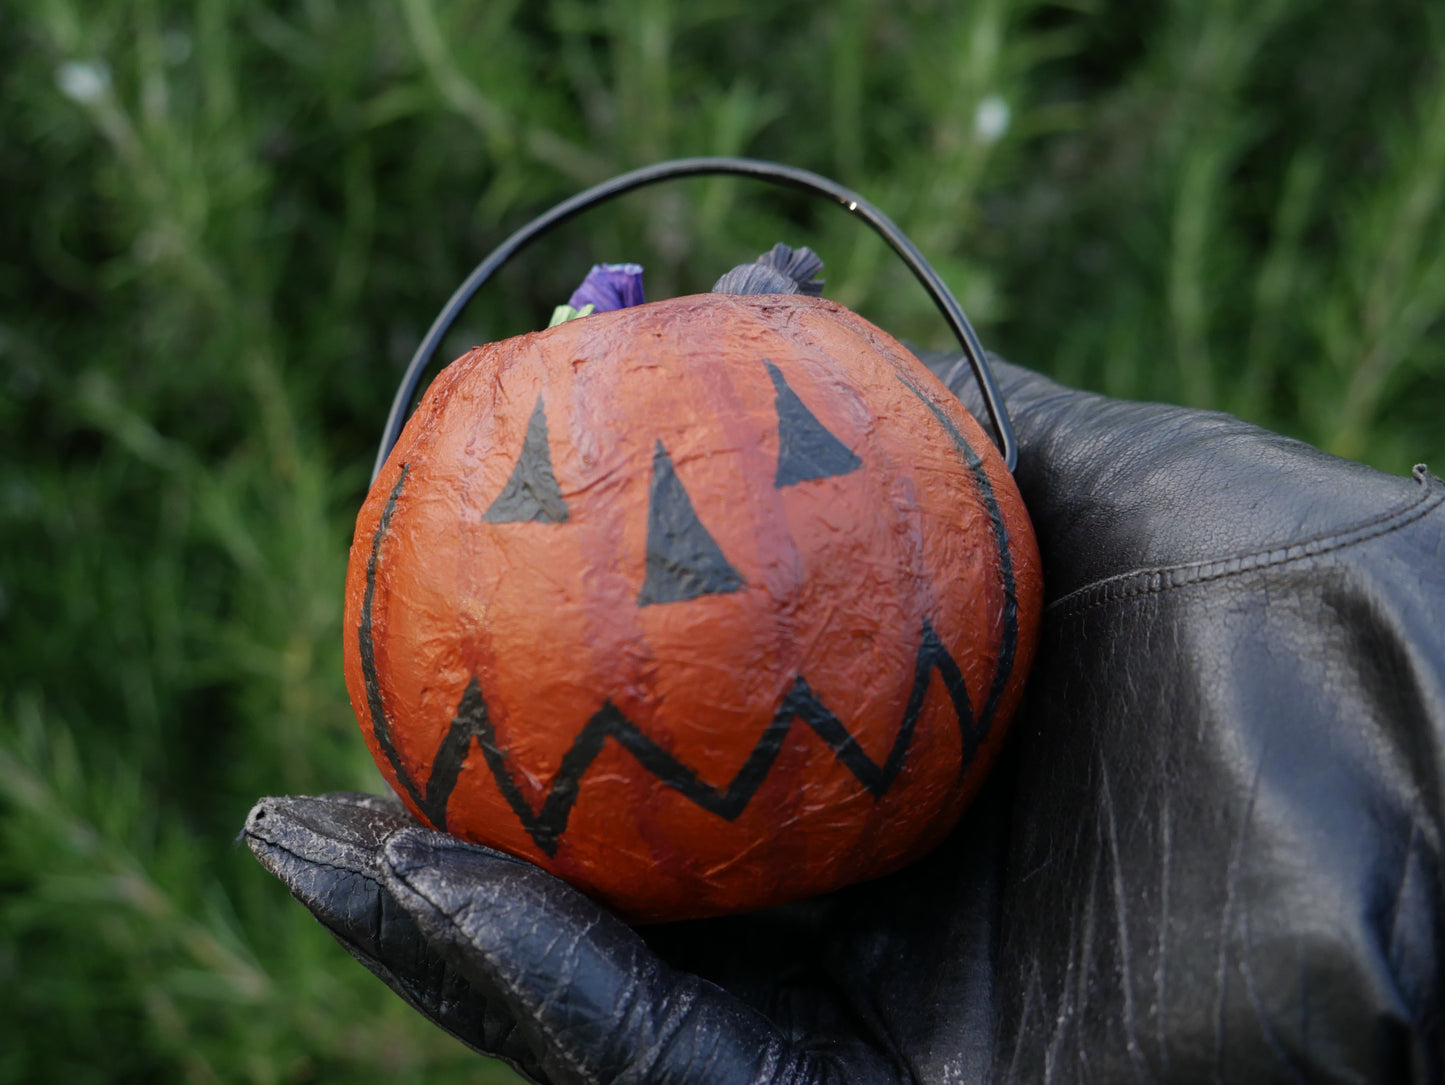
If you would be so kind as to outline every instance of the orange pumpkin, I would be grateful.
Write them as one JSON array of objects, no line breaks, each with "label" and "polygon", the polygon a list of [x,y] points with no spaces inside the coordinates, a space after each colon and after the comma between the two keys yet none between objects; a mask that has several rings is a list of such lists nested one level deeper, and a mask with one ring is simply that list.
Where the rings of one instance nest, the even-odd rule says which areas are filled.
[{"label": "orange pumpkin", "polygon": [[349,694],[373,756],[391,785],[422,822],[535,861],[636,921],[696,917],[779,904],[894,870],[934,846],[955,823],[997,752],[1033,655],[1041,602],[1039,559],[1024,505],[1002,459],[975,420],[898,341],[836,303],[804,296],[704,294],[602,313],[473,350],[438,375],[377,478],[358,518],[347,580],[345,661]]}]

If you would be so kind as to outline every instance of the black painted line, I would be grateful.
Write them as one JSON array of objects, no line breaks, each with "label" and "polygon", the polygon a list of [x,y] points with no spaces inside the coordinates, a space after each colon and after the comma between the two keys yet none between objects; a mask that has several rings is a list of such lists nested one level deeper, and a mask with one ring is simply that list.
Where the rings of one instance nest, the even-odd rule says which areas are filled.
[{"label": "black painted line", "polygon": [[366,570],[366,585],[358,634],[362,670],[373,734],[398,779],[418,807],[425,808],[424,798],[404,769],[392,739],[376,668],[372,629],[377,567],[380,552],[410,468],[408,463],[402,465],[400,475],[387,500],[374,535]]},{"label": "black painted line", "polygon": [[978,721],[980,735],[987,735],[1012,671],[1017,648],[1018,628],[1016,588],[1008,536],[996,498],[982,460],[945,413],[918,388],[900,374],[899,379],[929,410],[941,424],[963,461],[969,468],[985,502],[997,551],[1004,592],[1004,627],[997,668]]}]

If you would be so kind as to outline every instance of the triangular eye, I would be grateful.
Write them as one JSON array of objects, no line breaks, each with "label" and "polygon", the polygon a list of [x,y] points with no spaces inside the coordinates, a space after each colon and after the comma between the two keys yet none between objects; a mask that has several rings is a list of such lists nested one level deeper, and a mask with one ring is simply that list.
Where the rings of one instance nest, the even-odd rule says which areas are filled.
[{"label": "triangular eye", "polygon": [[568,510],[553,473],[543,401],[539,395],[530,419],[520,456],[504,489],[488,508],[483,518],[485,522],[498,523],[521,522],[562,523],[568,520]]},{"label": "triangular eye", "polygon": [[764,361],[776,390],[776,408],[779,425],[779,458],[774,488],[781,488],[800,482],[847,474],[861,466],[861,460],[817,419],[788,384],[776,366]]},{"label": "triangular eye", "polygon": [[646,551],[646,577],[638,599],[638,606],[689,600],[702,595],[735,592],[747,587],[743,578],[727,560],[716,542],[698,518],[689,496],[675,473],[669,454],[659,439],[655,449],[650,497]]}]

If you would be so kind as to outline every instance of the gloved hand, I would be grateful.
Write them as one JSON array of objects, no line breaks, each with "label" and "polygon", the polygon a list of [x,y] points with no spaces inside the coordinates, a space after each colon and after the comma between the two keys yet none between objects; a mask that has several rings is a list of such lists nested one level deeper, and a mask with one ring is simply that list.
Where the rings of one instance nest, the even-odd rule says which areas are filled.
[{"label": "gloved hand", "polygon": [[755,915],[634,929],[534,866],[420,827],[393,802],[354,795],[262,800],[244,828],[251,849],[350,951],[439,1026],[540,1082],[1321,1081],[1445,1081],[1445,485],[1419,469],[1413,479],[1387,476],[1215,413],[1107,400],[1000,363],[997,369],[1021,444],[1018,481],[1038,534],[1049,600],[1028,695],[1000,765],[946,844],[904,872],[802,904]]}]

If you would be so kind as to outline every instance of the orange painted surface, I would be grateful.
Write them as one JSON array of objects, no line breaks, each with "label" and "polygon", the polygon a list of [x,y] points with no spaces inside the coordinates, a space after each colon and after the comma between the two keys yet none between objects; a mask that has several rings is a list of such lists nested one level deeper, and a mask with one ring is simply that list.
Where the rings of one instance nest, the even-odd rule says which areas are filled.
[{"label": "orange painted surface", "polygon": [[[1033,657],[1042,595],[1038,553],[1022,501],[994,446],[971,416],[902,345],[834,302],[804,297],[705,294],[604,313],[473,350],[439,375],[386,463],[359,515],[346,586],[345,655],[347,686],[364,735],[383,773],[417,816],[430,821],[422,803],[447,734],[468,739],[443,815],[449,832],[535,861],[635,920],[672,919],[759,908],[893,871],[935,845],[957,820],[997,752]],[[798,678],[876,766],[885,766],[908,710],[927,628],[957,666],[975,720],[992,700],[995,714],[971,759],[942,667],[926,666],[927,684],[897,776],[878,795],[806,719],[795,718],[744,806],[719,814],[687,791],[725,791],[764,744]],[[735,588],[676,601],[638,605],[647,573],[649,513],[660,441],[699,520],[741,582]],[[853,470],[779,486],[779,392],[764,363],[771,363],[811,416],[861,463]],[[511,478],[540,397],[548,452],[566,520],[493,522],[485,517]],[[593,749],[573,749],[588,722],[612,710],[673,768],[662,774],[610,733]],[[562,829],[540,843],[514,805],[539,813],[556,787],[575,787]],[[1015,657],[991,697],[1011,628]],[[971,468],[944,419],[983,463]],[[482,702],[490,738],[470,737]],[[499,783],[499,763],[516,792],[510,802]]]}]

